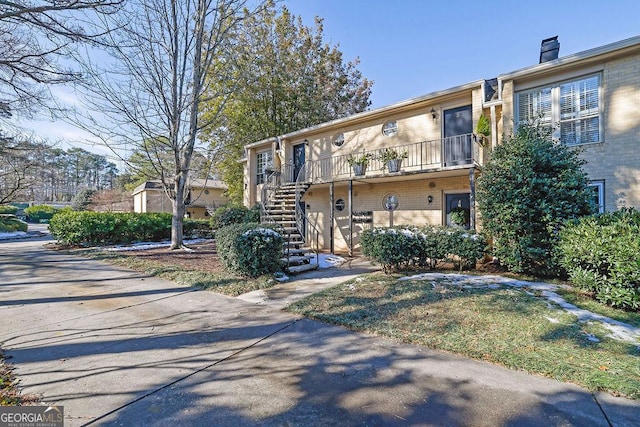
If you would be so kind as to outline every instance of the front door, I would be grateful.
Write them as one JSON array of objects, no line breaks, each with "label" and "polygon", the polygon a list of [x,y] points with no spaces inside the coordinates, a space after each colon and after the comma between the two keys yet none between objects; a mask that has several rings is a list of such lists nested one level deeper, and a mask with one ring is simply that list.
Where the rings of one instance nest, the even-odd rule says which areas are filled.
[{"label": "front door", "polygon": [[470,193],[460,193],[458,194],[446,194],[445,200],[446,204],[446,226],[458,225],[468,229],[470,228]]},{"label": "front door", "polygon": [[471,135],[473,128],[471,105],[447,110],[444,110],[444,136],[443,147],[445,155],[444,156],[445,161],[444,166],[452,166],[472,163],[472,146]]},{"label": "front door", "polygon": [[305,163],[305,144],[304,143],[293,146],[293,159],[294,167],[292,181],[296,181],[299,173]]}]

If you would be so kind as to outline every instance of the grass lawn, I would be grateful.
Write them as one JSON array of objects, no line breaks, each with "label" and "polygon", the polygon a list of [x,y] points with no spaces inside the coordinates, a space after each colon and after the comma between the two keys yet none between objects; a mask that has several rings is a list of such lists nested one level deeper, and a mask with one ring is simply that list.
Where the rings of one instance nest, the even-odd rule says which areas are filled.
[{"label": "grass lawn", "polygon": [[129,252],[109,252],[98,249],[85,249],[65,250],[67,253],[105,261],[120,266],[144,273],[150,276],[158,277],[188,286],[192,286],[230,296],[237,296],[255,290],[273,287],[275,283],[272,276],[263,276],[255,278],[247,278],[234,275],[224,270],[218,260],[217,256],[202,250],[191,253],[180,251],[171,251],[164,249],[159,249]]},{"label": "grass lawn", "polygon": [[[524,290],[504,286],[473,288],[467,288],[430,280],[398,280],[398,275],[371,274],[342,284],[301,300],[288,307],[289,311],[319,320],[344,326],[350,329],[387,337],[397,341],[417,344],[474,358],[580,385],[590,390],[599,390],[640,400],[640,349],[638,345],[617,341],[606,337],[607,331],[599,324],[579,324],[575,317]],[[640,326],[640,314],[599,307],[606,315]]]}]

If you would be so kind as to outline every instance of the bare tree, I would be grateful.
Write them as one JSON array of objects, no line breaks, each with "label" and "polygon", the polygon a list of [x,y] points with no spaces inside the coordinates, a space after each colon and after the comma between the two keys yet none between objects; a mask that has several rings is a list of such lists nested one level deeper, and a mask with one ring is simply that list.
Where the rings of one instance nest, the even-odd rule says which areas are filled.
[{"label": "bare tree", "polygon": [[0,119],[8,119],[17,111],[28,115],[42,105],[51,109],[49,89],[51,85],[71,82],[78,78],[67,59],[70,52],[78,42],[95,42],[103,34],[92,25],[91,21],[94,16],[114,13],[121,5],[124,0],[0,0]]},{"label": "bare tree", "polygon": [[37,153],[41,151],[42,146],[31,142],[27,140],[17,140],[13,138],[7,138],[0,135],[0,204],[13,201],[15,197],[31,186],[35,181],[35,173],[38,164],[37,159]]},{"label": "bare tree", "polygon": [[[122,11],[103,20],[108,36],[102,41],[109,46],[106,57],[86,63],[85,71],[88,79],[85,89],[87,107],[100,115],[87,115],[74,119],[118,154],[133,149],[141,152],[156,171],[173,203],[172,236],[171,249],[183,247],[183,221],[191,161],[201,131],[209,122],[203,120],[198,113],[200,104],[211,96],[224,98],[226,94],[208,90],[208,78],[227,79],[228,67],[218,58],[227,57],[221,53],[229,48],[230,35],[247,18],[245,12],[250,5],[255,10],[263,8],[263,1],[233,0],[130,0]],[[168,153],[171,159],[169,166],[165,161]]]}]

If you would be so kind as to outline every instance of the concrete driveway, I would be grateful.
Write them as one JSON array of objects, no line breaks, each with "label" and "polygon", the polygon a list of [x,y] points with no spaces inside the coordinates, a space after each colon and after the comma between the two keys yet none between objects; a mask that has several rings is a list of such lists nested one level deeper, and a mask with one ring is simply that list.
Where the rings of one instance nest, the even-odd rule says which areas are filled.
[{"label": "concrete driveway", "polygon": [[198,426],[224,425],[311,426],[465,425],[482,426],[521,425],[632,426],[640,420],[640,403],[602,393],[594,394],[575,386],[410,345],[402,345],[287,314],[274,307],[188,288],[103,263],[44,250],[42,239],[0,242],[0,345],[6,350],[26,393],[42,393],[44,402],[64,406],[66,425],[165,425]]}]

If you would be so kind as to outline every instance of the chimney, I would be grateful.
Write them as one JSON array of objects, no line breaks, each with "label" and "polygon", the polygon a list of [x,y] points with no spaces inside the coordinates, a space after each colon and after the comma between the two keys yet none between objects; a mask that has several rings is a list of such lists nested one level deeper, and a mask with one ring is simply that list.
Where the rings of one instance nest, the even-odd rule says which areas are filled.
[{"label": "chimney", "polygon": [[541,44],[540,55],[539,63],[542,63],[554,60],[558,58],[560,44],[558,41],[558,36],[553,37],[542,40]]}]

